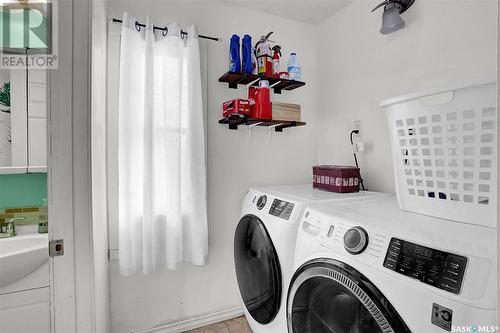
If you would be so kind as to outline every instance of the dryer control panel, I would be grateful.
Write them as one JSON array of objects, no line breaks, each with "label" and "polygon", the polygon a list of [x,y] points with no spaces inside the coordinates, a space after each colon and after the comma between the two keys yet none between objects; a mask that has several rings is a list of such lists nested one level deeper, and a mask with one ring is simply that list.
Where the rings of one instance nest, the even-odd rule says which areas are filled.
[{"label": "dryer control panel", "polygon": [[294,204],[283,200],[278,199],[274,199],[270,208],[269,213],[270,214],[281,218],[287,220],[290,218],[292,211],[294,207]]},{"label": "dryer control panel", "polygon": [[384,261],[384,267],[388,268],[403,275],[417,279],[425,283],[455,294],[459,294],[461,289],[462,283],[467,262],[466,257],[422,246],[396,238],[392,238]]}]

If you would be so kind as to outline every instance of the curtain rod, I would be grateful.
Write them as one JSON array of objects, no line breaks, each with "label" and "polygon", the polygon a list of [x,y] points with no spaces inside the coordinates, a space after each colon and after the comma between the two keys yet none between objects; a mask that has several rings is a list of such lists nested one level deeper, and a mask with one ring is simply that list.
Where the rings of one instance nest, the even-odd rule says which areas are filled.
[{"label": "curtain rod", "polygon": [[[222,42],[222,39],[216,37],[212,37],[198,34],[198,37],[204,39],[215,41]],[[165,34],[169,32],[167,27],[163,27],[153,26],[153,30],[162,30]],[[146,25],[138,22],[136,20],[135,25],[136,28],[139,32],[141,27],[146,27]],[[113,18],[111,22],[122,23],[122,20]],[[182,36],[186,36],[189,34],[181,29],[181,34]]]}]

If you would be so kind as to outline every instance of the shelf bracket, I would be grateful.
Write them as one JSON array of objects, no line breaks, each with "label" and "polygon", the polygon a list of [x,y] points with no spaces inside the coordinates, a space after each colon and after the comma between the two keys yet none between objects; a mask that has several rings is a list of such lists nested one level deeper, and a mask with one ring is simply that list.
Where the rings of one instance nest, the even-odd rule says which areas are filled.
[{"label": "shelf bracket", "polygon": [[261,78],[256,78],[256,79],[247,84],[248,87],[253,86],[253,85],[261,80]]},{"label": "shelf bracket", "polygon": [[245,118],[239,118],[241,119],[233,120],[229,119],[228,126],[229,124],[229,129],[233,130],[237,130],[239,125],[245,124],[246,120]]},{"label": "shelf bracket", "polygon": [[278,132],[283,132],[283,129],[286,128],[298,126],[296,125],[296,121],[293,121],[285,124],[281,124],[275,127],[275,131]]},{"label": "shelf bracket", "polygon": [[274,83],[271,85],[270,84],[270,88],[274,88],[274,87],[282,82],[281,80],[279,81],[278,81]]},{"label": "shelf bracket", "polygon": [[[270,85],[270,89],[271,88],[273,89],[275,94],[281,94],[282,89],[278,86],[280,85],[282,81],[280,80],[274,83],[275,84]],[[277,86],[279,87],[276,87]]]},{"label": "shelf bracket", "polygon": [[257,123],[249,124],[248,127],[248,137],[249,143],[251,143],[252,133],[252,129],[257,126],[263,123],[261,122],[255,122]]},{"label": "shelf bracket", "polygon": [[284,124],[280,123],[279,124],[275,124],[275,125],[268,126],[268,142],[271,143],[271,137],[272,129],[282,125]]},{"label": "shelf bracket", "polygon": [[251,96],[249,94],[250,87],[254,86],[253,85],[261,80],[261,78],[256,78],[256,79],[252,81],[246,85],[247,89],[247,96]]},{"label": "shelf bracket", "polygon": [[247,76],[246,73],[242,73],[241,77],[237,80],[229,82],[229,88],[236,89],[237,89],[238,85],[239,84],[244,80],[245,80]]}]

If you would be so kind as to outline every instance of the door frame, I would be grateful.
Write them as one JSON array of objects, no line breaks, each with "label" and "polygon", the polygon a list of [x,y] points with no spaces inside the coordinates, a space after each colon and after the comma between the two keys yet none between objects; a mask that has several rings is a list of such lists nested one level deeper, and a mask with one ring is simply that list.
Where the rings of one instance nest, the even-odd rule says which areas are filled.
[{"label": "door frame", "polygon": [[49,215],[49,240],[64,239],[64,255],[49,258],[50,310],[50,332],[95,332],[94,276],[93,263],[91,186],[90,119],[91,101],[90,97],[91,7],[91,0],[65,0],[57,2],[58,46],[58,69],[48,70],[48,87],[47,91],[48,109],[48,193]]}]

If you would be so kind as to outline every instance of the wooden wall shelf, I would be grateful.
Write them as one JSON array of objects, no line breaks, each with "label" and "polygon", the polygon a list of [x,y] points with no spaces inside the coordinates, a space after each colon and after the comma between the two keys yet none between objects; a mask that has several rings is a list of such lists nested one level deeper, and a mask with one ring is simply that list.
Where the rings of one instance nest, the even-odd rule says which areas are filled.
[{"label": "wooden wall shelf", "polygon": [[261,126],[268,127],[273,126],[276,132],[282,132],[284,128],[294,127],[306,125],[306,122],[294,121],[268,120],[251,118],[236,116],[233,116],[219,120],[219,124],[228,124],[230,129],[237,130],[239,125]]},{"label": "wooden wall shelf", "polygon": [[244,73],[236,72],[227,72],[219,78],[219,82],[229,83],[229,88],[237,89],[238,84],[246,85],[251,84],[257,86],[259,80],[265,80],[269,81],[270,86],[276,94],[281,94],[281,90],[293,90],[303,86],[307,83],[300,81],[292,80],[273,77],[269,77]]}]

